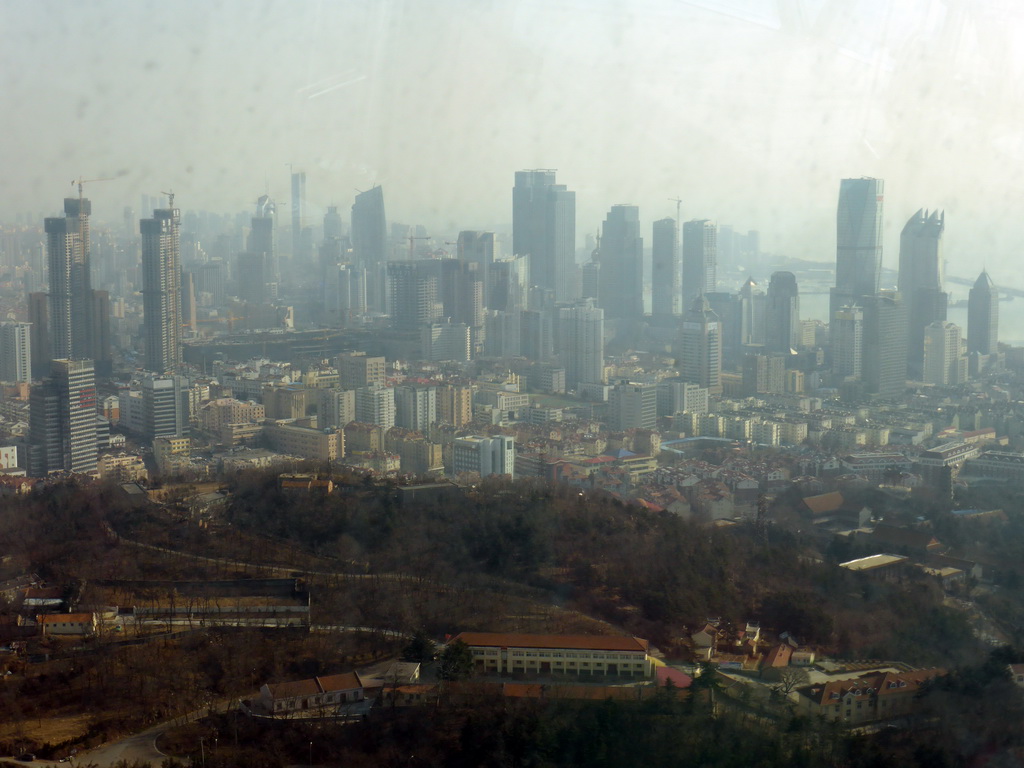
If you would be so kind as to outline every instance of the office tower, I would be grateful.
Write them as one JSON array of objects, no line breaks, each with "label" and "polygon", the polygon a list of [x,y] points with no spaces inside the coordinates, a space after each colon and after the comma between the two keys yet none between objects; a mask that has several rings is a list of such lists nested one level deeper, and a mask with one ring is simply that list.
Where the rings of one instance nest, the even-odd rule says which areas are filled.
[{"label": "office tower", "polygon": [[339,212],[337,206],[329,206],[323,218],[323,234],[325,242],[332,240],[342,240],[344,235],[344,226],[342,217]]},{"label": "office tower", "polygon": [[739,292],[741,306],[740,313],[739,345],[760,344],[765,343],[765,322],[766,300],[765,293],[758,288],[756,282],[749,276]]},{"label": "office tower", "polygon": [[437,420],[437,392],[435,387],[408,385],[401,385],[394,388],[395,404],[395,426],[421,432],[425,434],[429,431],[429,427]]},{"label": "office tower", "polygon": [[145,438],[150,441],[160,437],[181,437],[188,433],[188,415],[184,395],[185,386],[181,377],[149,374],[141,379],[142,419],[142,431]]},{"label": "office tower", "polygon": [[968,331],[967,348],[968,354],[994,355],[998,350],[998,292],[986,270],[982,272],[969,292],[968,305]]},{"label": "office tower", "polygon": [[293,260],[300,259],[303,255],[303,235],[305,208],[306,186],[306,172],[291,172],[291,234],[292,246],[291,253]]},{"label": "office tower", "polygon": [[28,294],[28,320],[31,326],[31,352],[32,358],[31,367],[32,379],[41,380],[49,373],[51,359],[49,333],[49,310],[47,294],[38,292]]},{"label": "office tower", "polygon": [[529,255],[531,279],[536,286],[553,291],[556,302],[567,302],[575,299],[575,194],[564,185],[555,184],[555,170],[526,170],[516,172],[513,193],[513,255]]},{"label": "office tower", "polygon": [[437,412],[438,420],[459,428],[464,427],[472,421],[472,390],[469,386],[449,385],[443,385],[437,389]]},{"label": "office tower", "polygon": [[906,310],[899,293],[890,291],[883,291],[876,295],[863,297],[864,328],[862,369],[866,392],[881,397],[890,397],[898,395],[904,391],[906,386]]},{"label": "office tower", "polygon": [[439,275],[439,298],[442,308],[441,316],[454,323],[468,325],[471,330],[471,343],[475,354],[481,352],[485,337],[484,314],[484,286],[480,264],[460,259],[446,259],[432,262]]},{"label": "office tower", "polygon": [[183,271],[181,277],[181,289],[180,293],[181,299],[181,310],[182,328],[194,333],[197,329],[197,302],[195,282],[193,272],[189,271],[187,272]]},{"label": "office tower", "polygon": [[937,211],[929,212],[919,209],[906,223],[901,233],[900,243],[898,288],[907,305],[908,329],[908,376],[915,380],[922,376],[923,365],[925,328],[934,322],[946,320],[947,314],[947,295],[943,289],[944,266],[941,249],[941,243],[944,230],[944,213]]},{"label": "office tower", "polygon": [[257,199],[256,214],[251,221],[251,228],[246,249],[249,254],[264,254],[264,264],[262,276],[265,284],[265,294],[269,300],[275,300],[278,296],[278,287],[280,280],[280,271],[275,239],[275,230],[276,206],[273,200],[266,195],[262,195]]},{"label": "office tower", "polygon": [[657,410],[658,392],[657,385],[653,383],[640,383],[623,381],[615,384],[609,393],[608,411],[610,428],[619,431],[635,428],[653,430],[657,428]]},{"label": "office tower", "polygon": [[490,288],[492,284],[491,275],[491,268],[495,261],[495,237],[493,232],[469,231],[461,231],[457,239],[457,258],[461,261],[475,263],[482,283],[484,287],[483,306],[496,309],[504,309],[504,307],[491,306]]},{"label": "office tower", "polygon": [[654,222],[652,229],[652,318],[655,323],[669,324],[679,316],[681,303],[680,260],[677,223],[674,219],[667,218]]},{"label": "office tower", "polygon": [[582,265],[581,270],[581,298],[586,299],[593,299],[596,303],[600,303],[601,263],[597,260],[601,256],[596,250],[592,260]]},{"label": "office tower", "polygon": [[238,254],[236,270],[237,276],[237,292],[240,299],[248,304],[255,305],[268,304],[276,298],[276,285],[273,275],[272,258],[264,252],[243,252]]},{"label": "office tower", "polygon": [[392,262],[387,263],[388,295],[388,313],[391,317],[392,327],[401,330],[415,330],[440,320],[443,315],[443,306],[439,298],[438,262],[431,260]]},{"label": "office tower", "polygon": [[639,319],[643,317],[643,241],[640,233],[639,210],[636,205],[613,205],[603,223],[600,245],[600,283],[598,304],[605,312],[605,319]]},{"label": "office tower", "polygon": [[22,322],[1,322],[0,327],[0,382],[22,383],[32,381],[31,323]]},{"label": "office tower", "polygon": [[52,361],[51,375],[33,389],[30,395],[30,470],[33,475],[40,476],[56,471],[90,474],[97,470],[97,402],[93,364],[91,360],[56,359]]},{"label": "office tower", "polygon": [[97,377],[111,377],[113,370],[113,363],[111,347],[110,319],[111,315],[109,292],[101,290],[92,290],[91,294],[90,311],[90,344],[92,352],[90,356],[94,362],[94,372]]},{"label": "office tower", "polygon": [[857,300],[863,296],[873,296],[878,294],[882,259],[883,196],[884,182],[878,178],[842,179],[837,210],[837,247],[835,288],[831,291],[829,318],[833,317],[836,310]]},{"label": "office tower", "polygon": [[555,354],[554,342],[555,338],[555,331],[553,327],[554,312],[550,310],[539,310],[531,309],[520,311],[519,315],[520,325],[518,334],[520,349],[520,354],[530,360],[541,361],[547,360]]},{"label": "office tower", "polygon": [[383,267],[388,258],[388,244],[384,202],[382,187],[378,186],[357,195],[351,209],[351,236],[353,251],[353,260],[356,266],[365,268],[367,277],[367,300],[369,310],[377,312],[384,312],[386,308],[386,284]]},{"label": "office tower", "polygon": [[395,424],[395,405],[394,390],[377,384],[355,389],[355,400],[356,422],[376,424],[386,430],[391,429]]},{"label": "office tower", "polygon": [[934,321],[924,331],[923,366],[922,382],[943,386],[954,386],[966,382],[967,362],[961,350],[962,342],[962,335],[960,327],[948,321]]},{"label": "office tower", "polygon": [[385,384],[386,368],[386,361],[384,357],[371,357],[361,353],[347,353],[339,356],[337,362],[340,388],[347,390]]},{"label": "office tower", "polygon": [[514,478],[515,458],[515,442],[513,437],[507,436],[488,437],[471,436],[458,438],[453,443],[453,474],[458,475],[464,473],[477,473],[482,477],[493,475],[508,475]]},{"label": "office tower", "polygon": [[744,395],[751,396],[762,393],[777,394],[783,393],[785,389],[786,356],[781,354],[766,354],[748,353],[744,358],[742,373],[742,379]]},{"label": "office tower", "polygon": [[831,334],[832,338],[832,368],[834,376],[840,381],[846,379],[859,380],[862,375],[864,333],[864,319],[863,310],[858,306],[847,305],[837,310],[832,320]]},{"label": "office tower", "polygon": [[453,323],[445,321],[421,326],[421,352],[423,359],[434,362],[443,362],[447,361],[464,362],[472,359],[472,336],[470,327],[462,323]]},{"label": "office tower", "polygon": [[81,198],[64,198],[65,217],[61,218],[46,218],[44,224],[46,236],[49,277],[49,316],[50,352],[56,359],[89,359],[92,353],[90,312],[91,292],[89,216],[91,212],[91,201]]},{"label": "office tower", "polygon": [[707,298],[702,295],[692,300],[689,310],[684,314],[679,339],[677,365],[681,379],[705,388],[713,395],[722,394],[721,375],[721,327],[718,316],[711,310]]},{"label": "office tower", "polygon": [[577,391],[582,384],[595,384],[604,382],[604,310],[595,307],[592,298],[578,301],[574,306],[559,308],[559,350],[566,373],[566,386]]},{"label": "office tower", "polygon": [[201,297],[204,306],[219,306],[223,304],[227,293],[227,263],[218,257],[210,260],[207,264],[201,265],[195,274],[197,282],[197,289],[202,294],[208,294]]},{"label": "office tower", "polygon": [[683,228],[682,267],[682,305],[689,307],[696,297],[716,290],[717,280],[717,226],[708,220],[694,220],[684,223]]},{"label": "office tower", "polygon": [[799,292],[795,275],[787,271],[780,271],[772,274],[767,292],[765,310],[765,347],[767,351],[783,354],[789,354],[800,346]]},{"label": "office tower", "polygon": [[722,350],[722,369],[734,370],[740,368],[744,351],[744,346],[741,341],[743,302],[740,294],[721,291],[717,291],[704,294],[710,308],[719,319]]},{"label": "office tower", "polygon": [[489,284],[487,289],[485,306],[489,309],[506,312],[527,308],[528,292],[530,284],[529,269],[529,257],[524,255],[506,258],[495,261],[489,268]]},{"label": "office tower", "polygon": [[159,375],[175,371],[181,365],[181,325],[180,210],[173,208],[155,210],[152,218],[140,220],[142,248],[143,305],[145,328],[145,369]]}]

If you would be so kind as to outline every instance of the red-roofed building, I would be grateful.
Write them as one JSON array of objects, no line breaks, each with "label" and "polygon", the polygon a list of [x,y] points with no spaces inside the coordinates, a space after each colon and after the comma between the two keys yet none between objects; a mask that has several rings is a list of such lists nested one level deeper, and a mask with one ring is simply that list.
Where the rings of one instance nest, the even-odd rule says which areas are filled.
[{"label": "red-roofed building", "polygon": [[838,680],[801,687],[796,690],[799,711],[810,716],[822,716],[826,719],[851,724],[856,724],[905,716],[913,711],[916,696],[925,682],[946,673],[939,669],[928,669],[909,672],[874,672],[850,679]]},{"label": "red-roofed building", "polygon": [[563,675],[587,678],[622,677],[635,678],[650,678],[651,670],[647,641],[639,638],[619,636],[547,635],[464,632],[451,641],[463,641],[470,647],[476,671],[481,674],[534,676]]},{"label": "red-roofed building", "polygon": [[291,715],[310,711],[314,713],[328,711],[335,713],[341,712],[348,706],[366,701],[363,681],[356,671],[274,684],[265,684],[261,687],[259,701],[265,711],[275,715]]}]

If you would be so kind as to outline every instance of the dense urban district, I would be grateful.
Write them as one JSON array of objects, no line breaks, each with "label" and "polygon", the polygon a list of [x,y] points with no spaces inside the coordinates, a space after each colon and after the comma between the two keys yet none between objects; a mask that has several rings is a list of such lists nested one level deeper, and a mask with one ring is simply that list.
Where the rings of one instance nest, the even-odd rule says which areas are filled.
[{"label": "dense urban district", "polygon": [[[578,252],[574,194],[548,169],[515,173],[511,236],[478,230],[432,236],[422,227],[387,222],[381,186],[357,194],[348,227],[336,207],[313,211],[301,171],[291,174],[290,217],[279,221],[274,200],[261,195],[254,216],[179,211],[172,194],[140,201],[147,218],[94,227],[83,179],[61,215],[0,226],[0,752],[13,764],[252,766],[1013,766],[1024,761],[1024,348],[999,341],[999,303],[1020,293],[977,275],[964,301],[946,292],[943,212],[917,210],[902,229],[898,273],[882,269],[883,181],[865,178],[840,181],[835,263],[802,262],[760,251],[758,233],[678,215],[653,222],[651,247],[645,250],[636,206],[613,205],[599,232]],[[821,316],[801,316],[801,299],[821,298]],[[966,332],[950,318],[966,308]]]}]

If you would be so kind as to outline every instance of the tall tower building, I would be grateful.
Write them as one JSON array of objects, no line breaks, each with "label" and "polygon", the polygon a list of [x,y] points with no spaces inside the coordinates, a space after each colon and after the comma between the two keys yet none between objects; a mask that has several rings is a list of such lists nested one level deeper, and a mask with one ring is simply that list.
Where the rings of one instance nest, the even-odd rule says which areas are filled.
[{"label": "tall tower building", "polygon": [[741,308],[740,315],[739,344],[744,345],[765,343],[765,313],[766,297],[764,292],[758,288],[757,284],[752,278],[748,278],[739,292]]},{"label": "tall tower building", "polygon": [[680,270],[680,258],[677,222],[670,217],[654,222],[652,229],[652,319],[657,323],[665,324],[670,323],[680,315],[681,297]]},{"label": "tall tower building", "polygon": [[302,171],[291,173],[291,221],[292,259],[298,259],[304,255],[303,236],[306,190],[306,174]]},{"label": "tall tower building", "polygon": [[[483,306],[491,307],[490,287],[492,283],[491,272],[495,259],[496,251],[495,237],[493,232],[469,231],[461,231],[457,239],[457,256],[459,260],[477,264],[477,270],[484,287]],[[504,309],[504,307],[493,307],[499,309]]]},{"label": "tall tower building", "polygon": [[859,301],[860,297],[876,295],[879,289],[882,253],[883,199],[884,181],[871,178],[841,179],[837,216],[836,284],[830,293],[829,319],[833,317],[836,310]]},{"label": "tall tower building", "polygon": [[2,322],[0,326],[0,381],[22,383],[32,381],[31,323],[22,322]]},{"label": "tall tower building", "polygon": [[142,248],[143,304],[146,346],[145,352],[146,370],[162,375],[174,371],[181,365],[181,317],[180,210],[173,208],[155,210],[152,218],[141,220],[140,227]]},{"label": "tall tower building", "polygon": [[707,299],[703,296],[697,296],[691,303],[690,309],[684,314],[680,333],[677,360],[680,376],[684,381],[704,387],[712,394],[722,394],[721,371],[722,341],[719,318],[710,308]]},{"label": "tall tower building", "polygon": [[401,330],[415,330],[440,320],[443,312],[443,305],[440,299],[440,284],[438,270],[440,262],[432,260],[389,262],[387,266],[388,290],[388,310],[394,327]]},{"label": "tall tower building", "polygon": [[344,235],[344,226],[342,217],[339,212],[337,206],[329,206],[323,218],[323,233],[325,242],[336,239],[341,240]]},{"label": "tall tower building", "polygon": [[53,361],[51,375],[41,384],[33,388],[30,398],[30,473],[37,476],[60,470],[91,475],[97,469],[97,400],[93,364],[91,360],[58,359]]},{"label": "tall tower building", "polygon": [[864,296],[864,333],[862,370],[866,393],[882,397],[892,397],[900,394],[906,386],[906,310],[899,293],[890,291],[883,291],[873,296]]},{"label": "tall tower building", "polygon": [[787,354],[800,346],[801,334],[798,285],[794,273],[786,271],[772,273],[767,292],[765,311],[765,347],[768,352]]},{"label": "tall tower building", "polygon": [[944,231],[944,213],[937,211],[929,212],[919,209],[906,223],[901,233],[900,243],[898,288],[907,305],[908,328],[908,374],[911,379],[921,378],[923,368],[925,329],[936,321],[944,321],[947,316],[947,295],[943,289],[943,279],[944,267],[941,249],[942,236]]},{"label": "tall tower building", "polygon": [[697,296],[716,291],[717,277],[717,226],[708,220],[693,220],[683,224],[682,275],[682,305],[689,307]]},{"label": "tall tower building", "polygon": [[31,328],[32,379],[40,380],[49,374],[51,357],[50,346],[49,321],[49,308],[48,297],[46,293],[37,292],[28,294],[28,318]]},{"label": "tall tower building", "polygon": [[968,305],[968,337],[967,342],[968,354],[993,355],[998,351],[998,292],[987,271],[983,271],[969,292]]},{"label": "tall tower building", "polygon": [[845,379],[858,380],[862,377],[864,331],[864,318],[863,311],[858,305],[840,307],[834,315],[832,321],[832,352],[833,374],[841,381]]},{"label": "tall tower building", "polygon": [[388,243],[384,201],[382,187],[376,186],[371,189],[357,194],[351,209],[351,235],[354,263],[365,270],[367,286],[366,290],[368,309],[375,312],[386,312],[387,295],[384,265],[388,258]]},{"label": "tall tower building", "polygon": [[280,269],[276,247],[275,230],[276,206],[273,200],[267,195],[261,195],[257,201],[256,213],[251,222],[251,228],[247,246],[247,252],[255,254],[263,254],[268,269],[265,274],[266,290],[271,299],[276,299],[280,280]]},{"label": "tall tower building", "polygon": [[530,271],[533,284],[554,292],[555,300],[561,302],[572,301],[575,297],[575,193],[555,181],[555,170],[525,170],[516,172],[513,190],[513,255],[530,255]]},{"label": "tall tower building", "polygon": [[89,218],[91,211],[91,201],[83,198],[64,198],[65,217],[61,218],[46,218],[44,224],[46,238],[49,275],[49,314],[50,352],[56,359],[83,359],[91,357],[92,349],[90,312],[91,308],[90,236]]},{"label": "tall tower building", "polygon": [[610,210],[603,224],[600,246],[600,284],[598,304],[604,309],[606,319],[639,319],[643,317],[643,242],[640,232],[639,208],[632,205],[614,205]]},{"label": "tall tower building", "polygon": [[962,336],[960,327],[948,321],[937,321],[932,323],[924,330],[923,371],[922,380],[927,383],[943,386],[953,386],[966,382],[967,362],[966,357],[961,353]]},{"label": "tall tower building", "polygon": [[566,372],[566,387],[577,390],[581,384],[595,384],[604,382],[604,310],[595,307],[592,299],[580,300],[575,306],[559,308],[559,349]]}]

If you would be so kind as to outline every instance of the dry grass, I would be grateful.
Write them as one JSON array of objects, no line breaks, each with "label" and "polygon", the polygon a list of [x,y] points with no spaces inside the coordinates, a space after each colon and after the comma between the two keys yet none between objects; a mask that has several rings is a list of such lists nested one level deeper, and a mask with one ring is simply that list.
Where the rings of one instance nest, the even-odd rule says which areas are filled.
[{"label": "dry grass", "polygon": [[57,744],[84,736],[88,730],[91,715],[83,714],[62,716],[55,716],[39,719],[32,718],[13,723],[9,722],[0,723],[0,740],[9,740],[19,738],[29,739],[40,744]]}]

